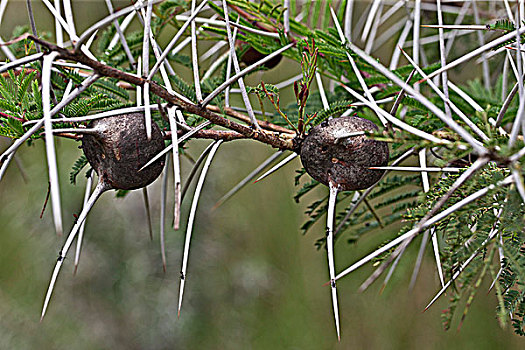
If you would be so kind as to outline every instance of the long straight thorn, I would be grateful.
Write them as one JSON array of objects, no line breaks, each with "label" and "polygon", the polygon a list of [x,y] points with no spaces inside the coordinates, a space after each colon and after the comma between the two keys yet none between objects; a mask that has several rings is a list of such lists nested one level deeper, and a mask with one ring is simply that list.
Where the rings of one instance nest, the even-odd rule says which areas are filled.
[{"label": "long straight thorn", "polygon": [[[180,220],[181,191],[181,176],[180,172],[179,151],[178,146],[176,147],[174,146],[172,154],[173,156],[174,180],[174,215],[173,226],[175,230],[179,230]],[[178,145],[178,141],[176,117],[178,113],[182,114],[182,112],[174,107],[168,109],[168,115],[170,126],[171,133],[172,137],[172,145]]]},{"label": "long straight thorn", "polygon": [[273,154],[262,163],[242,180],[236,185],[228,192],[219,199],[213,207],[212,210],[216,209],[236,193],[245,185],[261,172],[264,168],[270,164],[282,154],[283,152],[281,149]]},{"label": "long straight thorn", "polygon": [[48,165],[49,179],[51,186],[51,194],[53,214],[56,231],[58,235],[62,235],[63,229],[61,209],[60,192],[54,139],[52,130],[51,113],[51,73],[53,61],[59,53],[53,52],[46,56],[45,55],[42,70],[42,103],[44,119],[46,152]]},{"label": "long straight thorn", "polygon": [[329,188],[330,192],[329,196],[327,216],[327,234],[326,241],[329,271],[331,292],[335,324],[338,340],[340,342],[340,330],[339,315],[337,293],[335,276],[334,249],[334,221],[336,201],[337,200],[338,186],[330,180],[329,182]]},{"label": "long straight thorn", "polygon": [[257,178],[254,182],[255,183],[259,182],[260,181],[269,175],[288,163],[298,156],[298,154],[297,153],[293,153],[291,154],[276,165]]},{"label": "long straight thorn", "polygon": [[200,196],[205,179],[212,160],[218,148],[221,144],[223,140],[218,140],[213,143],[213,146],[207,158],[202,170],[196,187],[188,220],[183,256],[180,280],[179,300],[178,307],[178,317],[180,317],[180,313],[183,297],[185,283],[187,275],[187,267],[191,237],[195,220],[196,212]]},{"label": "long straight thorn", "polygon": [[160,208],[160,241],[161,255],[164,274],[166,271],[167,267],[165,249],[165,218],[166,210],[167,188],[168,183],[169,161],[167,157],[165,166],[162,177],[161,199]]},{"label": "long straight thorn", "polygon": [[66,241],[59,253],[59,254],[50,282],[45,298],[40,320],[42,321],[47,309],[59,272],[69,249],[75,238],[78,232],[80,227],[86,218],[89,212],[100,195],[111,188],[100,178],[97,186],[91,195],[87,203],[83,208]]},{"label": "long straight thorn", "polygon": [[[85,219],[84,221],[81,225],[78,236],[75,254],[74,269],[74,274],[76,274],[78,266],[80,256],[84,230],[85,226]],[[90,196],[92,183],[94,174],[94,170],[91,170],[91,173],[87,177],[85,193],[84,200],[84,206],[86,205],[88,201]]]}]

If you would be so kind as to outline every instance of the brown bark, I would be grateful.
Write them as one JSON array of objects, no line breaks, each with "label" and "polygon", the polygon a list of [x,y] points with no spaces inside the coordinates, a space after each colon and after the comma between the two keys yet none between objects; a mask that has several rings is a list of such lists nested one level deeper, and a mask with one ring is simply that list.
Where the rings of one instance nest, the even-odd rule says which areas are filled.
[{"label": "brown bark", "polygon": [[[149,81],[145,78],[128,73],[89,58],[81,52],[72,50],[68,50],[31,35],[26,35],[22,38],[28,38],[38,43],[48,51],[54,51],[59,53],[58,58],[69,60],[80,63],[90,67],[99,75],[113,78],[121,80],[137,86],[144,86],[144,84],[149,82],[150,86],[150,91],[167,102],[179,107],[184,111],[198,115],[210,121],[214,124],[236,132],[248,138],[265,143],[279,149],[290,150],[294,148],[293,142],[290,137],[284,138],[280,135],[270,131],[256,131],[252,127],[241,124],[225,118],[200,105],[186,102],[171,94],[163,87],[154,81]],[[271,126],[275,129],[279,129],[279,126]],[[280,129],[283,133],[285,131]],[[265,123],[262,124],[270,125]]]}]

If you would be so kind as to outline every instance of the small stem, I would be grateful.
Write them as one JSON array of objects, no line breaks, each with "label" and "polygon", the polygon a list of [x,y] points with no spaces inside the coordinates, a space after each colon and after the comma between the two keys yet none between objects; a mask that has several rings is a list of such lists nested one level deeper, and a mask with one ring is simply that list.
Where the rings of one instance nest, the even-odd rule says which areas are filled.
[{"label": "small stem", "polygon": [[281,117],[283,117],[290,126],[294,129],[297,134],[300,134],[300,131],[298,129],[288,118],[281,110],[279,104],[279,100],[276,101],[272,94],[268,92],[265,86],[264,82],[261,82],[261,86],[263,90],[267,97],[274,107]]},{"label": "small stem", "polygon": [[381,228],[384,228],[384,226],[380,219],[380,218],[372,206],[366,198],[364,198],[363,201],[369,210],[373,215],[376,220]]},{"label": "small stem", "polygon": [[[38,36],[36,26],[32,8],[31,0],[26,0],[26,4],[28,12],[28,14],[30,22],[31,29],[34,36],[36,37]],[[36,42],[35,48],[38,54],[39,52],[40,54],[41,50],[40,45],[37,43]]]},{"label": "small stem", "polygon": [[153,238],[153,231],[152,226],[151,213],[148,194],[147,187],[145,187],[142,189],[144,204],[148,227],[150,239],[152,242]]}]

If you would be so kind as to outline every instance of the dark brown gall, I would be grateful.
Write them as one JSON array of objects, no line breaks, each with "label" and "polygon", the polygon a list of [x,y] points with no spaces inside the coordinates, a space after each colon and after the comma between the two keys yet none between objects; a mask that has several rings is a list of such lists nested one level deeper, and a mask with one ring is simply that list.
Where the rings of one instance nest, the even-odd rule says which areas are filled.
[{"label": "dark brown gall", "polygon": [[387,142],[373,140],[365,135],[352,136],[340,138],[337,136],[364,131],[371,131],[378,130],[377,126],[369,120],[357,117],[349,116],[326,121],[311,129],[301,145],[300,156],[303,165],[308,174],[321,183],[328,185],[329,180],[338,185],[340,191],[361,190],[370,187],[380,179],[384,171],[368,169],[374,166],[384,166],[388,164],[389,152]]},{"label": "dark brown gall", "polygon": [[164,140],[160,129],[156,123],[152,121],[152,132],[151,139],[147,140],[144,117],[143,113],[130,113],[92,121],[88,127],[96,131],[92,134],[85,134],[82,138],[82,148],[89,163],[97,173],[101,181],[105,182],[108,186],[114,189],[132,190],[144,187],[150,184],[161,174],[164,164],[164,159],[162,158],[139,172],[138,170],[157,154],[164,149]]},{"label": "dark brown gall", "polygon": [[[258,51],[254,48],[250,46],[242,55],[240,58],[241,62],[242,62],[248,66],[253,64],[264,58],[266,55]],[[272,69],[279,64],[282,58],[282,55],[278,55],[267,62],[261,66],[268,69]]]}]

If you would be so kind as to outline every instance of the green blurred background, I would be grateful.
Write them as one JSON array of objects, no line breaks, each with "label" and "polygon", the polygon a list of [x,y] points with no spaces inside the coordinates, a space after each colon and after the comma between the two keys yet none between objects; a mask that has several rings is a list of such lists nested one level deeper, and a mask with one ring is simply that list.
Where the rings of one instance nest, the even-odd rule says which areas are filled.
[{"label": "green blurred background", "polygon": [[[150,187],[155,237],[150,242],[140,190],[118,200],[112,192],[104,194],[88,217],[79,271],[73,276],[73,248],[65,263],[44,322],[39,322],[41,308],[51,273],[64,238],[55,235],[49,206],[43,217],[38,219],[47,193],[47,168],[43,143],[39,140],[31,147],[23,146],[17,155],[20,167],[26,175],[26,182],[16,164],[12,163],[0,185],[0,349],[240,349],[326,349],[335,347],[353,349],[525,349],[525,340],[515,335],[510,326],[502,330],[495,317],[496,300],[492,294],[485,295],[489,282],[482,287],[460,331],[456,331],[459,321],[457,316],[449,332],[442,331],[440,312],[446,306],[446,295],[427,312],[421,312],[439,288],[430,248],[414,291],[408,292],[408,285],[419,243],[415,243],[402,261],[388,287],[380,294],[381,281],[362,294],[357,292],[358,286],[374,269],[368,265],[338,282],[342,332],[342,341],[338,344],[334,326],[329,288],[322,286],[328,279],[326,253],[313,247],[315,240],[324,233],[324,226],[318,225],[305,237],[300,231],[306,205],[327,193],[325,188],[312,192],[299,205],[294,202],[294,171],[300,167],[298,159],[264,181],[248,186],[217,210],[210,210],[217,200],[272,152],[269,147],[252,142],[237,141],[221,146],[209,173],[199,206],[192,242],[186,288],[181,317],[177,318],[178,288],[184,232],[168,229],[166,236],[168,270],[163,274],[159,245],[159,180]],[[82,173],[76,187],[69,184],[69,170],[80,153],[75,142],[58,139],[57,145],[65,227],[69,228],[81,208],[85,179]],[[344,269],[395,232],[378,232],[362,239],[353,247],[340,239],[335,247],[337,271]],[[74,3],[80,30],[106,13],[104,6],[85,1]],[[27,23],[24,1],[10,3],[0,31],[7,39],[14,25]],[[39,3],[34,3],[39,28],[51,30],[47,13]],[[264,79],[270,82],[272,76],[292,75],[290,63],[284,62]],[[192,141],[187,152],[195,158],[208,142]],[[186,222],[191,196],[184,201],[182,223]],[[183,158],[183,174],[187,174],[192,164]],[[7,140],[1,139],[0,150],[8,146]]]}]

